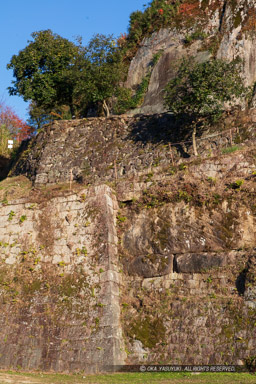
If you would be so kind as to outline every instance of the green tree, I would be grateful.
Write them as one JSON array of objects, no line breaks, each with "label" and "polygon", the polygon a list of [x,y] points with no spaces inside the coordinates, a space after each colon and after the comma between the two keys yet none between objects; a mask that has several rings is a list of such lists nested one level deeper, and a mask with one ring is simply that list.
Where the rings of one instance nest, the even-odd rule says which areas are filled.
[{"label": "green tree", "polygon": [[86,103],[86,104],[90,103],[102,107],[106,115],[109,116],[109,101],[118,87],[123,75],[122,56],[121,50],[112,35],[106,36],[101,34],[97,34],[92,38],[87,46],[83,49],[84,61],[88,63],[86,70],[81,71],[80,81],[77,85],[75,93],[77,98],[81,104]]},{"label": "green tree", "polygon": [[165,89],[165,104],[176,117],[181,117],[185,118],[193,129],[193,144],[195,155],[197,155],[196,145],[195,141],[196,129],[205,122],[212,122],[218,120],[221,116],[228,104],[232,106],[241,104],[241,99],[245,98],[249,93],[249,89],[244,86],[243,79],[241,75],[241,63],[238,61],[227,62],[215,59],[198,64],[195,60],[190,58],[189,60],[185,59],[182,62],[178,70],[177,76],[169,82]]},{"label": "green tree", "polygon": [[37,129],[45,122],[58,118],[84,117],[90,105],[101,105],[108,116],[109,114],[108,100],[113,96],[122,76],[122,54],[121,49],[116,43],[112,36],[98,35],[94,36],[87,46],[83,48],[81,39],[75,44],[49,30],[32,33],[32,38],[27,47],[12,57],[7,69],[13,69],[14,79],[13,86],[9,88],[9,94],[22,96],[25,101],[30,101],[30,121]]},{"label": "green tree", "polygon": [[74,112],[74,103],[73,96],[75,83],[74,80],[74,70],[76,61],[79,54],[79,48],[78,46],[56,34],[53,34],[51,30],[47,30],[32,33],[33,40],[28,42],[28,46],[12,57],[10,62],[7,66],[8,69],[13,69],[13,74],[15,79],[12,87],[8,87],[11,95],[21,95],[25,101],[31,101],[36,103],[37,107],[43,108],[44,112],[49,112],[53,109],[61,105],[68,105],[72,115]]},{"label": "green tree", "polygon": [[28,109],[29,115],[28,124],[33,127],[37,132],[44,125],[49,123],[53,121],[54,117],[50,112],[46,112],[42,107],[38,107],[35,101],[31,102]]}]

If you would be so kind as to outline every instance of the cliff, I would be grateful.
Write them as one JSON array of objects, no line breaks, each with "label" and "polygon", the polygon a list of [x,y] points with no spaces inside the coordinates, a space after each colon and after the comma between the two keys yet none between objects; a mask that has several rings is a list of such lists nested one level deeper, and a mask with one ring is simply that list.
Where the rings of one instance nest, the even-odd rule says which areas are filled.
[{"label": "cliff", "polygon": [[[255,117],[245,115],[225,118],[217,131],[204,133],[198,142],[200,158],[192,156],[191,143],[182,143],[169,146],[186,137],[185,132],[173,131],[173,121],[170,115],[94,119],[57,122],[37,135],[23,152],[12,171],[14,176],[1,182],[0,237],[0,287],[1,327],[0,368],[19,367],[29,369],[96,372],[106,370],[109,366],[121,364],[159,362],[178,364],[240,364],[255,355],[256,288],[255,283]],[[70,188],[70,168],[75,178]],[[230,129],[224,129],[230,122],[233,145],[231,146]]]},{"label": "cliff", "polygon": [[[194,56],[199,62],[214,57],[230,61],[239,57],[243,63],[244,80],[246,85],[254,85],[256,78],[256,15],[255,2],[246,0],[233,1],[207,0],[208,1],[193,2],[189,1],[182,5],[178,14],[169,27],[165,27],[144,38],[141,43],[137,52],[130,65],[126,86],[135,90],[147,74],[151,72],[148,88],[145,94],[143,104],[137,109],[130,113],[159,113],[164,111],[163,100],[163,91],[168,81],[174,77],[180,60],[184,57]],[[161,57],[152,69],[152,61],[157,53]]]}]

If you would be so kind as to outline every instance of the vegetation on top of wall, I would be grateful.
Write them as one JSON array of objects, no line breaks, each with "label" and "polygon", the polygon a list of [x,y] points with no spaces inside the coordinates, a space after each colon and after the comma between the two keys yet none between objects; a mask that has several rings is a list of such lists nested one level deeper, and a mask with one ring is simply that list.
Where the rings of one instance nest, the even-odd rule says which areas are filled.
[{"label": "vegetation on top of wall", "polygon": [[195,156],[197,153],[195,139],[196,129],[203,126],[208,122],[213,122],[219,120],[225,109],[225,103],[233,106],[251,97],[251,89],[244,86],[241,74],[241,62],[237,60],[228,63],[222,60],[212,60],[201,63],[197,63],[192,57],[190,60],[183,60],[178,70],[177,76],[169,82],[165,90],[165,104],[178,119],[188,121],[189,129],[193,129],[193,143]]},{"label": "vegetation on top of wall", "polygon": [[122,78],[122,53],[113,36],[95,35],[86,46],[82,46],[81,41],[74,43],[48,30],[31,33],[32,39],[25,48],[11,58],[7,68],[12,69],[15,80],[9,90],[10,95],[19,95],[26,101],[30,101],[30,121],[39,129],[41,124],[54,119],[70,119],[74,117],[84,117],[92,105],[96,109],[103,109],[108,116],[108,99],[112,97]]},{"label": "vegetation on top of wall", "polygon": [[129,48],[133,47],[139,43],[144,37],[165,26],[170,25],[170,21],[174,19],[178,12],[180,4],[182,3],[182,1],[158,0],[152,0],[149,5],[144,11],[136,11],[131,14],[130,17],[127,40],[127,44]]},{"label": "vegetation on top of wall", "polygon": [[133,56],[137,48],[144,37],[148,36],[162,28],[173,27],[180,29],[181,27],[190,28],[194,26],[200,21],[201,24],[205,24],[212,13],[216,11],[222,4],[221,0],[212,2],[208,0],[204,0],[200,2],[195,0],[180,0],[176,1],[170,0],[152,0],[144,11],[136,11],[131,14],[129,23],[128,34],[126,37],[126,49],[128,49],[128,56]]},{"label": "vegetation on top of wall", "polygon": [[[87,45],[83,47],[81,39],[74,43],[54,33],[50,30],[46,30],[32,33],[32,40],[28,41],[28,45],[15,56],[14,54],[6,68],[13,70],[14,80],[9,88],[10,94],[22,96],[25,101],[30,101],[30,123],[38,129],[41,125],[56,119],[70,119],[74,117],[80,118],[86,116],[89,110],[93,109],[97,113],[104,113],[108,116],[112,96],[121,97],[121,106],[117,106],[117,110],[127,109],[127,99],[130,109],[139,105],[148,86],[149,76],[144,78],[132,100],[129,100],[129,91],[118,90],[124,80],[130,60],[142,39],[149,34],[184,18],[192,19],[195,6],[193,1],[152,0],[144,12],[138,11],[132,13],[130,19],[129,32],[127,36],[123,35],[116,41],[113,36],[95,35]],[[202,38],[202,34],[192,36],[192,39]],[[151,64],[154,65],[158,58],[158,53]],[[191,9],[190,3],[194,4]]]},{"label": "vegetation on top of wall", "polygon": [[[196,40],[204,40],[204,48],[216,52],[219,42],[220,28],[209,29],[208,34],[204,33],[204,28],[216,11],[223,11],[223,2],[219,0],[212,1],[208,0],[152,0],[143,11],[136,11],[131,14],[127,35],[123,34],[116,40],[113,36],[95,35],[87,45],[83,46],[79,39],[74,43],[48,30],[31,33],[32,39],[25,48],[11,58],[7,68],[13,70],[14,80],[9,88],[10,94],[22,96],[24,100],[30,102],[29,113],[31,123],[37,130],[44,124],[55,119],[68,119],[85,117],[89,113],[95,115],[104,114],[108,116],[111,108],[113,112],[119,114],[136,107],[142,103],[150,80],[150,73],[159,58],[158,53],[153,59],[151,68],[140,84],[134,96],[131,91],[122,88],[130,62],[144,38],[165,27],[171,27],[177,30],[182,28],[185,36],[184,42],[187,46]],[[245,15],[240,8],[238,0],[231,1],[234,28],[241,24],[243,33],[255,31],[256,19],[254,9],[248,5]]]}]

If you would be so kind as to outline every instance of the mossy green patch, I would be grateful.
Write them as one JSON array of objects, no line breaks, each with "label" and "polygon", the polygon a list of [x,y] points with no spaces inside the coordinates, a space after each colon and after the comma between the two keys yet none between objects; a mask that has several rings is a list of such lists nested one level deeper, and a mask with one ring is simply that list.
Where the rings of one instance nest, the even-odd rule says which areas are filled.
[{"label": "mossy green patch", "polygon": [[144,317],[134,318],[134,322],[130,324],[127,328],[127,334],[130,338],[134,338],[141,341],[144,347],[153,348],[157,345],[156,344],[164,340],[166,331],[165,327],[161,318],[155,318],[153,319],[149,316]]}]

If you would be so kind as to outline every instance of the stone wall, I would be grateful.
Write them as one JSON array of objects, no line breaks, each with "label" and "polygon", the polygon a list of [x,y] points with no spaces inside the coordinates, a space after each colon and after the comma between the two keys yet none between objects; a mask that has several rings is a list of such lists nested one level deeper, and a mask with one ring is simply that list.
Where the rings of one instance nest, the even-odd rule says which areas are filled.
[{"label": "stone wall", "polygon": [[[240,114],[238,118],[226,117],[215,132],[204,132],[198,141],[200,157],[193,157],[191,144],[183,143],[170,148],[169,144],[190,137],[189,133],[176,130],[171,115],[91,119],[59,122],[47,127],[32,140],[21,155],[12,172],[17,175],[24,174],[33,181],[32,189],[24,193],[21,199],[13,201],[7,195],[0,207],[1,251],[0,276],[1,336],[0,367],[65,371],[103,371],[110,365],[138,363],[231,364],[244,363],[247,358],[255,355],[256,344],[255,325],[256,320],[255,243],[255,183],[256,177],[255,128],[253,115]],[[69,186],[70,168],[75,179]],[[232,129],[232,145],[228,128]]]},{"label": "stone wall", "polygon": [[[74,181],[85,183],[96,183],[121,181],[137,179],[141,176],[175,165],[194,159],[190,132],[189,127],[184,128],[176,122],[170,114],[130,117],[126,116],[105,118],[93,118],[69,121],[58,121],[46,127],[28,144],[28,148],[24,148],[18,161],[12,170],[11,175],[17,175],[24,174],[37,185],[64,183],[69,182],[71,169]],[[238,111],[231,116],[227,116],[216,126],[199,133],[197,138],[198,152],[201,157],[214,157],[222,153],[225,148],[237,144],[250,146],[255,142],[256,126],[255,110],[251,110],[250,113]],[[232,143],[231,145],[230,128],[232,132]]]},{"label": "stone wall", "polygon": [[[248,358],[255,355],[256,348],[255,337],[256,304],[255,287],[255,189],[254,162],[237,171],[233,155],[229,163],[233,165],[233,170],[223,167],[226,162],[222,162],[222,172],[213,180],[207,171],[208,167],[205,160],[205,178],[193,171],[193,167],[180,171],[175,175],[159,182],[153,179],[149,188],[144,185],[143,192],[134,195],[121,204],[118,218],[119,252],[125,274],[124,284],[121,297],[122,323],[130,363],[134,362],[176,364],[242,364]],[[235,188],[234,180],[244,180],[244,187]]]},{"label": "stone wall", "polygon": [[15,368],[49,370],[74,372],[84,370],[93,372],[102,370],[104,365],[123,364],[125,356],[120,321],[119,298],[119,274],[117,250],[117,239],[115,226],[117,203],[115,198],[108,186],[98,186],[75,193],[65,193],[61,196],[49,199],[49,195],[44,197],[36,195],[12,202],[0,208],[0,226],[1,230],[0,243],[0,290],[1,324],[0,367],[5,368],[10,367]]}]

